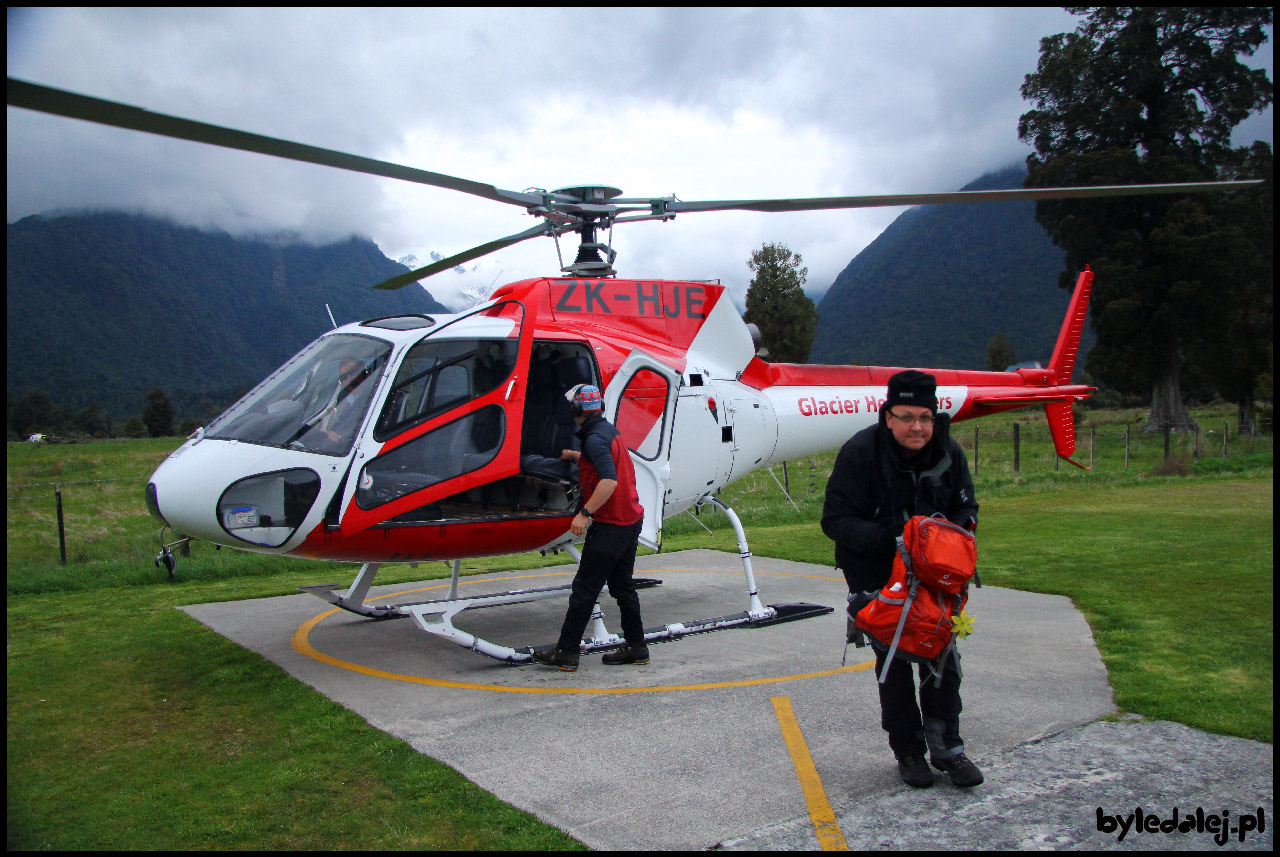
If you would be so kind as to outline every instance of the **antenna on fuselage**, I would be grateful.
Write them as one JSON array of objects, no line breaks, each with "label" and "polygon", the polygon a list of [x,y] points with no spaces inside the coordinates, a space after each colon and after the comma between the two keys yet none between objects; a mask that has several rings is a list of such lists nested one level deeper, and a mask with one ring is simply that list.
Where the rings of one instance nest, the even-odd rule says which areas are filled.
[{"label": "antenna on fuselage", "polygon": [[326,302],[325,307],[330,319],[334,329],[337,329],[338,325],[337,325],[331,310],[328,304]]}]

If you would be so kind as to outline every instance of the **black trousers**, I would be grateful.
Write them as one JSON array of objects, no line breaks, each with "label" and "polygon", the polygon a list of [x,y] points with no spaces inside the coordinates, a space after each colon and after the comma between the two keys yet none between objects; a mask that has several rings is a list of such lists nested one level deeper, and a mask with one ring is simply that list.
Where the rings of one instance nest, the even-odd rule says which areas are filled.
[{"label": "black trousers", "polygon": [[[935,760],[950,757],[964,752],[964,745],[959,733],[959,716],[962,710],[960,691],[959,651],[953,651],[943,671],[941,686],[935,687],[935,676],[927,664],[918,664],[920,683],[918,708],[916,701],[916,685],[911,663],[895,656],[885,682],[879,686],[883,730],[887,731],[891,749],[898,758],[908,755],[925,756],[926,749]],[[876,653],[876,680],[883,669],[887,648],[873,646]]]},{"label": "black trousers", "polygon": [[558,646],[562,651],[578,652],[594,606],[604,586],[608,584],[610,595],[617,601],[620,611],[623,636],[633,646],[644,646],[644,632],[637,593],[633,581],[634,563],[642,521],[631,525],[621,525],[593,522],[588,529],[578,570],[573,581],[568,610],[561,630]]}]

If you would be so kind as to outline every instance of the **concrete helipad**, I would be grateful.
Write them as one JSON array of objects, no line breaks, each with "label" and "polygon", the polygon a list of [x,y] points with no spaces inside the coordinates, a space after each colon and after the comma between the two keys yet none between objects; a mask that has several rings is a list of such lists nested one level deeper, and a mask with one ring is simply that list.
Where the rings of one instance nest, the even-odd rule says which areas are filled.
[{"label": "concrete helipad", "polygon": [[[988,587],[972,592],[968,610],[976,618],[976,634],[962,642],[965,708],[961,727],[971,756],[989,773],[986,785],[961,793],[941,777],[937,788],[917,793],[900,784],[882,731],[870,650],[850,648],[842,668],[845,583],[828,567],[755,557],[753,564],[764,603],[811,602],[837,607],[831,615],[760,629],[729,629],[652,647],[652,664],[642,667],[605,667],[598,656],[586,657],[575,674],[537,666],[511,667],[425,634],[409,619],[374,621],[335,609],[309,595],[189,606],[184,611],[421,751],[454,767],[483,788],[599,849],[753,848],[908,847],[917,842],[953,847],[1109,847],[1116,837],[1097,831],[1094,783],[1117,785],[1126,775],[1095,770],[1102,757],[1084,747],[1147,738],[1151,724],[1093,724],[1110,730],[1104,740],[1073,729],[1114,711],[1111,690],[1087,624],[1066,598]],[[641,557],[637,567],[664,584],[640,593],[646,626],[724,615],[746,609],[745,585],[738,556],[709,550]],[[463,613],[453,621],[459,628],[508,646],[554,642],[566,603],[559,599]],[[1222,776],[1253,777],[1226,797],[1232,814],[1271,806],[1270,746],[1240,741],[1230,752],[1253,759],[1265,747],[1265,762],[1226,766],[1226,774],[1201,781],[1197,794],[1208,800]],[[569,583],[573,566],[464,578],[462,595]],[[968,812],[969,825],[947,824],[947,835],[935,842],[930,825],[903,827],[881,813],[886,805],[928,806],[936,813]],[[447,580],[373,588],[370,603],[443,598]],[[1211,847],[1208,837],[1131,835],[1118,847]],[[1151,795],[1140,785],[1149,812],[1171,814],[1178,794]],[[1047,761],[1021,757],[1049,747],[1059,786],[1045,785]],[[1010,833],[1019,807],[1045,820]],[[611,630],[617,631],[617,610],[607,595],[601,603]],[[1269,824],[1264,837],[1252,834],[1242,847],[1271,842]],[[1161,759],[1180,744],[1163,736]],[[1045,809],[1059,795],[1070,804]],[[1118,803],[1108,813],[1133,812]]]}]

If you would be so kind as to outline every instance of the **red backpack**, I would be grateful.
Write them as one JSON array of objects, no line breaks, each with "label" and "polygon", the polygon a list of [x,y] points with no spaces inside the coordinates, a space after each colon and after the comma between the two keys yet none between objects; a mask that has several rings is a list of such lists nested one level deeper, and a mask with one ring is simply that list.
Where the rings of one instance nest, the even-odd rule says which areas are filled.
[{"label": "red backpack", "polygon": [[903,535],[897,539],[898,549],[890,579],[877,596],[854,616],[855,626],[889,649],[879,681],[883,684],[894,656],[900,656],[911,662],[938,664],[933,670],[939,684],[946,660],[957,639],[955,619],[967,603],[968,585],[976,573],[976,540],[973,533],[948,521],[942,515],[913,517],[905,524]]}]

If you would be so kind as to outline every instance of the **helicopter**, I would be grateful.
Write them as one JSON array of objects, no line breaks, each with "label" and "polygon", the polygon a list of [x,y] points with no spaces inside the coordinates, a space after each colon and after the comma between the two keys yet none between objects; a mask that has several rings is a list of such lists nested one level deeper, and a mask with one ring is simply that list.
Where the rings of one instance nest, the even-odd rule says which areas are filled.
[{"label": "helicopter", "polygon": [[[423,631],[510,664],[529,663],[532,651],[477,638],[452,624],[463,610],[566,597],[567,585],[461,598],[457,596],[462,558],[563,550],[578,559],[570,523],[581,502],[575,473],[560,454],[577,442],[565,391],[584,382],[602,389],[606,416],[628,443],[644,513],[640,543],[660,551],[664,521],[702,505],[722,509],[735,531],[748,594],[745,611],[646,629],[646,641],[657,642],[732,627],[758,627],[830,613],[833,608],[814,604],[762,604],[744,527],[718,491],[757,469],[839,448],[849,437],[878,420],[889,377],[905,368],[769,363],[759,355],[758,332],[744,322],[720,282],[619,278],[611,232],[617,224],[726,210],[773,212],[1210,191],[1256,184],[1247,181],[782,199],[683,201],[674,196],[628,197],[605,184],[512,191],[484,183],[190,120],[9,78],[9,105],[124,128],[445,188],[524,208],[538,224],[376,284],[379,289],[396,289],[525,240],[541,237],[579,236],[578,255],[557,274],[501,285],[486,301],[461,313],[378,317],[336,327],[309,344],[207,425],[198,429],[154,471],[145,489],[148,509],[162,525],[157,566],[176,567],[174,549],[195,539],[242,550],[362,564],[352,584],[302,587],[325,601],[370,619],[412,618]],[[1057,455],[1076,466],[1072,406],[1095,389],[1071,382],[1094,277],[1088,268],[1080,272],[1049,366],[1004,372],[934,369],[940,411],[956,422],[1032,405],[1044,407]],[[365,600],[381,564],[451,561],[449,594],[427,602],[368,604]],[[624,640],[607,630],[597,604],[583,654],[617,648]]]}]

